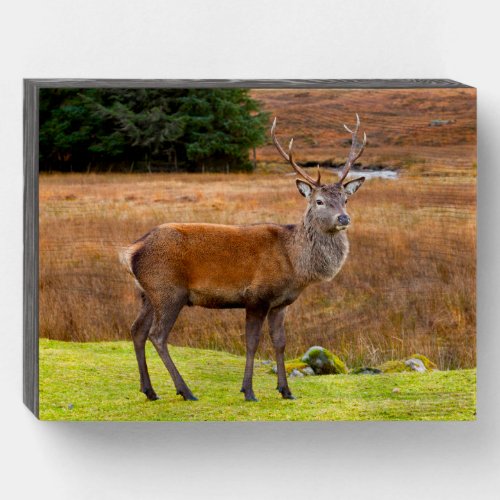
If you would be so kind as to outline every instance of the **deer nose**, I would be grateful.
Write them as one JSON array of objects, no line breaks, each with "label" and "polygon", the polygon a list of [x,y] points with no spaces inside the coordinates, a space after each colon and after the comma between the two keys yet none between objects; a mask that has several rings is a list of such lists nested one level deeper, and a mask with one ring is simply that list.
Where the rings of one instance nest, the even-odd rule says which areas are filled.
[{"label": "deer nose", "polygon": [[350,217],[346,214],[341,214],[343,215],[339,215],[337,219],[339,224],[343,226],[345,226],[349,225],[350,221]]}]

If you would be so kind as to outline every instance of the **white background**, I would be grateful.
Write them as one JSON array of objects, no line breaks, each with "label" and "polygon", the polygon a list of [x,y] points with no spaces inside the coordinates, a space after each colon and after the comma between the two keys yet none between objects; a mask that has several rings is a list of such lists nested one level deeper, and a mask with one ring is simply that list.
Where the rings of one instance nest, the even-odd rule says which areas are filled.
[{"label": "white background", "polygon": [[[1,219],[0,330],[0,494],[6,498],[74,499],[95,498],[303,498],[466,499],[497,498],[500,479],[498,370],[500,325],[498,241],[499,237],[499,126],[500,106],[498,68],[498,15],[494,2],[418,0],[404,1],[251,1],[145,0],[139,1],[69,0],[22,1],[2,2],[0,18],[1,83],[0,96],[0,209]],[[473,423],[181,424],[91,424],[38,422],[21,404],[22,308],[22,79],[31,77],[170,78],[451,78],[479,87],[479,319],[478,323],[479,369],[478,421]]]}]

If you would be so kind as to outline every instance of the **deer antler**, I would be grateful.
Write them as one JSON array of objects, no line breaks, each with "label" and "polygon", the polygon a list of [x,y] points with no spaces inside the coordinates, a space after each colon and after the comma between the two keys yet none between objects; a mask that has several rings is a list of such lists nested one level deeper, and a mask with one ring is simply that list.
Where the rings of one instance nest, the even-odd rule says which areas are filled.
[{"label": "deer antler", "polygon": [[358,114],[356,112],[356,117],[357,121],[355,126],[354,131],[349,128],[344,123],[344,128],[351,133],[352,137],[351,145],[351,149],[343,169],[339,174],[340,180],[339,178],[338,184],[341,184],[348,174],[350,169],[355,162],[361,155],[366,145],[367,139],[365,131],[363,134],[363,142],[360,149],[356,152],[357,140],[357,134],[359,129],[360,123],[360,119]]},{"label": "deer antler", "polygon": [[277,120],[275,116],[271,129],[271,136],[274,144],[283,158],[289,162],[297,173],[314,186],[317,187],[321,187],[321,175],[318,163],[318,174],[316,180],[310,176],[298,165],[297,165],[293,159],[293,137],[290,141],[288,149],[288,153],[287,154],[279,143],[276,137],[275,132]]}]

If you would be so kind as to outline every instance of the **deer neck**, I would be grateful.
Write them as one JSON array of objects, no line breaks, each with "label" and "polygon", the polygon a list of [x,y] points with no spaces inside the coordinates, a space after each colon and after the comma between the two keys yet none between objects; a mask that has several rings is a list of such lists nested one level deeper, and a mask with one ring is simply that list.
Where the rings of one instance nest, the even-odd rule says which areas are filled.
[{"label": "deer neck", "polygon": [[315,226],[314,221],[310,219],[309,214],[306,212],[302,223],[297,226],[295,237],[295,266],[298,274],[305,284],[321,281],[327,281],[333,279],[335,275],[339,272],[347,257],[349,250],[349,244],[346,231],[337,231],[329,233],[325,233]]}]

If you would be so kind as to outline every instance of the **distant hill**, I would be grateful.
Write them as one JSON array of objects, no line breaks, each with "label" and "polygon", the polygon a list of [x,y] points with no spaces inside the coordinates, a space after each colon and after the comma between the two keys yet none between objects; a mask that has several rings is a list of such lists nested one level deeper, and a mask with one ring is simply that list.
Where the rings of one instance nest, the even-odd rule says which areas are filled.
[{"label": "distant hill", "polygon": [[[252,90],[251,95],[262,103],[264,110],[278,117],[277,135],[286,146],[290,137],[295,137],[294,148],[298,162],[324,162],[343,163],[350,147],[350,136],[343,127],[344,123],[352,126],[355,122],[355,112],[359,113],[362,125],[368,136],[368,145],[360,161],[363,167],[375,165],[391,168],[415,168],[419,171],[455,169],[469,170],[476,165],[476,89],[463,88],[455,89],[377,90],[282,89],[276,90]],[[270,140],[268,144],[257,150],[257,160],[264,163],[280,165],[284,164]]]}]

